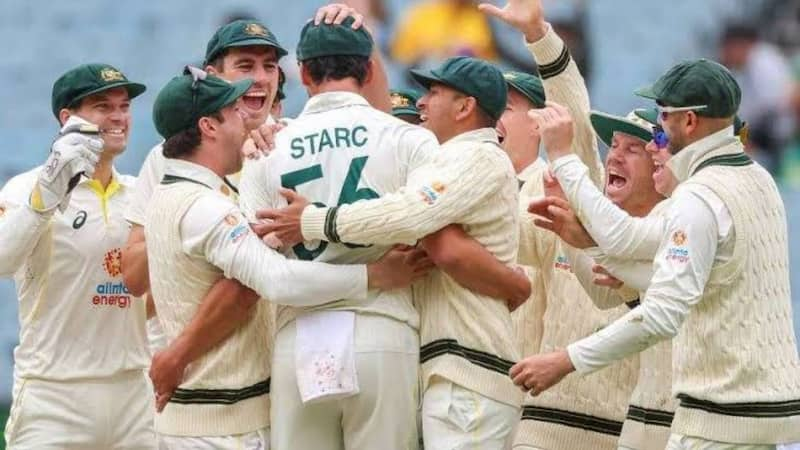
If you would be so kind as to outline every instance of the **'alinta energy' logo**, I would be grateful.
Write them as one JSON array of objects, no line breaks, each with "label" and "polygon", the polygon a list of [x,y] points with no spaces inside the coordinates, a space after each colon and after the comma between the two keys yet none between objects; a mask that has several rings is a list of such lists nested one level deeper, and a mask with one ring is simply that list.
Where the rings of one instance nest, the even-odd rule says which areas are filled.
[{"label": "'alinta energy' logo", "polygon": [[566,257],[562,255],[559,255],[556,259],[554,266],[555,268],[568,271],[572,271],[572,269],[571,265]]},{"label": "'alinta energy' logo", "polygon": [[[130,307],[131,299],[130,293],[123,281],[107,281],[96,286],[96,292],[91,301],[94,306],[116,306],[120,308],[126,308]],[[108,275],[113,278],[118,278],[121,274],[121,248],[114,248],[106,253],[103,260],[103,268]]]}]

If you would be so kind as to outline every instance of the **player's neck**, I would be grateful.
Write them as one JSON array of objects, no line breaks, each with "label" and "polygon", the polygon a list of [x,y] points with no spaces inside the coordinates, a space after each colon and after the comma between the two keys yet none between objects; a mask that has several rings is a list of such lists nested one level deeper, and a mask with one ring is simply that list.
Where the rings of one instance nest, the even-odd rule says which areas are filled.
[{"label": "player's neck", "polygon": [[95,171],[92,178],[98,181],[105,190],[111,182],[112,178],[112,166],[113,158],[109,157],[105,157],[103,154],[95,167]]},{"label": "player's neck", "polygon": [[204,148],[202,144],[192,154],[182,159],[204,167],[210,170],[221,178],[234,172],[228,171],[228,165],[225,160],[221,157],[220,152],[215,152],[213,148]]},{"label": "player's neck", "polygon": [[362,93],[362,88],[354,78],[347,78],[340,80],[329,80],[313,86],[309,87],[309,94],[312,96],[329,92],[349,92],[361,95]]}]

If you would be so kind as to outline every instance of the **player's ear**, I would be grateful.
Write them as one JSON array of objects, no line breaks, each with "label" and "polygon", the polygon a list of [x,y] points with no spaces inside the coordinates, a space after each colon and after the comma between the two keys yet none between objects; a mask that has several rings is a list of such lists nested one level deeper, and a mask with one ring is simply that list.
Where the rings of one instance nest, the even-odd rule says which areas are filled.
[{"label": "player's ear", "polygon": [[216,68],[212,65],[207,65],[204,70],[209,74],[216,76],[219,76],[219,73]]},{"label": "player's ear", "polygon": [[377,64],[373,58],[370,58],[367,63],[366,70],[366,74],[363,85],[367,85],[373,80],[375,71],[376,65]]},{"label": "player's ear", "polygon": [[64,108],[59,111],[58,117],[61,125],[62,127],[71,116],[72,115],[72,111],[67,108]]},{"label": "player's ear", "polygon": [[460,121],[464,120],[473,114],[473,113],[477,107],[477,102],[475,98],[470,96],[464,96],[458,103],[458,107],[456,117],[457,120]]},{"label": "player's ear", "polygon": [[198,129],[202,137],[204,135],[209,136],[213,136],[217,129],[217,125],[216,121],[209,117],[203,116],[198,121]]},{"label": "player's ear", "polygon": [[301,62],[298,63],[301,79],[301,81],[304,86],[313,86],[313,79],[306,65]]}]

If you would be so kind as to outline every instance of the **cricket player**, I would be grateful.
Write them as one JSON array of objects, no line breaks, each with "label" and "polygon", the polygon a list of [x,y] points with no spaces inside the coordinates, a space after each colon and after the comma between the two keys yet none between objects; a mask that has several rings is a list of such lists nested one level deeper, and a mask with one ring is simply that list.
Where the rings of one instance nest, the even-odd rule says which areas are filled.
[{"label": "cricket player", "polygon": [[[418,371],[419,359],[418,315],[412,302],[410,289],[372,293],[369,304],[355,303],[350,298],[316,309],[278,308],[274,364],[273,448],[333,448],[340,441],[353,448],[417,448]],[[364,83],[372,76],[373,40],[365,30],[352,30],[349,19],[339,26],[307,24],[301,35],[298,53],[303,79],[311,98],[301,114],[277,135],[276,150],[266,159],[246,166],[242,180],[242,208],[254,218],[258,209],[279,207],[285,204],[278,192],[280,188],[294,189],[318,204],[345,204],[376,197],[403,188],[409,175],[429,162],[439,147],[434,134],[422,128],[413,126],[372,108],[362,96]],[[349,391],[337,393],[336,397],[305,395],[303,362],[315,351],[323,351],[331,346],[330,330],[335,329],[354,335],[354,342],[341,350],[355,358],[354,376],[358,380]],[[373,260],[386,251],[386,246],[360,246],[330,242],[297,244],[291,251],[297,258],[340,263]],[[525,279],[500,263],[478,243],[473,244],[483,254],[474,258],[474,266],[482,267],[487,259],[512,278]],[[329,337],[301,345],[304,335]],[[472,274],[476,278],[495,284],[501,279]]]},{"label": "cricket player", "polygon": [[[484,4],[480,9],[509,23],[524,35],[529,50],[540,67],[542,77],[516,72],[504,74],[509,86],[509,101],[498,125],[503,147],[509,155],[521,181],[520,212],[527,218],[527,207],[531,200],[541,195],[547,164],[538,157],[540,138],[535,121],[527,113],[532,108],[545,108],[545,98],[565,104],[577,117],[575,150],[591,169],[592,179],[604,179],[596,142],[588,119],[589,97],[584,81],[567,48],[545,20],[543,8],[539,1],[509,1],[502,9]],[[526,396],[522,417],[514,441],[514,448],[557,449],[591,448],[596,449],[616,449],[630,395],[636,382],[638,362],[635,358],[590,377],[568,380],[558,389],[538,397]],[[537,268],[532,284],[534,297],[514,312],[518,343],[526,355],[553,351],[604,326],[629,310],[624,302],[607,311],[599,310],[587,296],[575,275],[572,262],[568,257],[569,247],[564,245],[552,234],[537,228],[531,219],[521,222],[519,262]],[[636,140],[627,140],[618,144],[608,159],[609,168],[614,171],[651,163],[643,148]],[[649,191],[638,178],[636,185],[617,192],[617,199],[627,206],[634,205],[640,193]],[[638,150],[638,155],[631,155],[631,150]]]},{"label": "cricket player", "polygon": [[145,336],[145,305],[126,288],[120,273],[120,252],[130,228],[122,216],[132,194],[134,178],[117,172],[113,160],[125,150],[131,127],[130,101],[145,91],[145,86],[131,81],[116,68],[106,64],[85,64],[65,72],[52,86],[52,111],[62,128],[44,165],[12,178],[0,193],[0,274],[14,277],[19,300],[20,342],[15,351],[13,403],[5,431],[7,446],[12,449],[155,449],[155,439],[152,428],[152,399],[143,371],[150,359]]},{"label": "cricket player", "polygon": [[[261,215],[275,221],[267,228],[286,244],[318,239],[328,243],[373,244],[411,243],[451,224],[457,224],[505,264],[513,264],[516,258],[518,226],[517,217],[517,182],[511,162],[499,146],[494,128],[506,104],[507,88],[501,72],[486,62],[472,58],[458,57],[449,59],[432,71],[412,71],[413,75],[428,91],[418,103],[423,125],[434,133],[441,145],[432,161],[412,173],[407,184],[397,192],[350,204],[323,207],[307,204],[303,198],[294,197],[290,207]],[[479,448],[500,449],[510,444],[519,414],[521,396],[505,378],[505,371],[517,356],[509,311],[503,302],[462,286],[446,270],[433,272],[414,289],[420,316],[420,330],[423,391],[422,420],[425,449]],[[421,242],[435,263],[443,255],[456,258],[441,252],[448,246],[438,246],[437,233]]]},{"label": "cricket player", "polygon": [[[678,181],[667,215],[667,222],[654,264],[654,273],[642,305],[601,332],[570,345],[567,350],[528,358],[510,371],[516,382],[540,393],[577,368],[580,373],[589,373],[625,355],[640,351],[664,339],[673,337],[673,390],[678,403],[667,448],[739,448],[770,449],[800,442],[800,401],[800,371],[790,310],[785,213],[777,188],[768,173],[744,154],[740,140],[733,135],[734,117],[741,97],[740,88],[727,69],[712,61],[696,60],[677,64],[650,86],[636,93],[657,100],[660,120],[671,156],[668,165]],[[571,123],[568,114],[556,104],[543,121],[549,154],[559,176],[558,166],[571,164],[567,153]]]},{"label": "cricket player", "polygon": [[[270,301],[301,306],[320,304],[341,298],[366,299],[367,289],[390,289],[408,285],[419,273],[404,261],[411,253],[404,252],[367,265],[329,266],[321,263],[288,261],[262,243],[234,202],[219,189],[224,183],[223,176],[240,170],[243,158],[241,148],[247,134],[239,99],[252,87],[252,79],[230,83],[193,67],[190,74],[174,78],[159,93],[154,106],[154,120],[158,131],[165,139],[163,150],[167,163],[164,179],[154,193],[146,219],[145,232],[154,300],[169,343],[173,341],[193,321],[207,291],[223,276],[237,279]],[[184,381],[154,421],[161,448],[265,448],[269,441],[269,330],[266,323],[267,302],[259,302],[250,317],[244,317],[234,332],[187,367]]]},{"label": "cricket player", "polygon": [[[545,229],[555,232],[571,246],[567,252],[575,273],[585,290],[600,308],[611,308],[635,298],[643,298],[653,273],[652,265],[666,221],[665,215],[670,203],[669,199],[658,202],[645,218],[634,217],[607,198],[588,178],[586,170],[577,165],[572,165],[560,173],[565,188],[581,216],[597,218],[589,222],[588,232],[574,214],[568,214],[569,204],[550,197],[532,202],[532,211],[547,217],[547,221],[537,220]],[[640,372],[620,437],[620,449],[660,450],[664,448],[668,440],[675,402],[671,394],[671,341],[663,341],[640,353]],[[654,138],[652,132],[658,116],[657,109],[637,109],[625,118],[593,111],[590,116],[596,135],[610,146],[613,133],[636,135],[651,141],[644,147],[652,156],[654,169],[652,175],[654,189],[663,196],[671,195],[677,183],[666,163],[671,155],[664,144],[662,131]],[[746,140],[746,124],[737,117],[734,123],[734,135]],[[567,198],[555,180],[555,190],[546,190],[546,195]],[[554,215],[546,210],[551,205],[566,213]],[[635,291],[617,290],[622,283]],[[604,287],[614,285],[615,291]],[[585,254],[576,248],[586,248]]]}]

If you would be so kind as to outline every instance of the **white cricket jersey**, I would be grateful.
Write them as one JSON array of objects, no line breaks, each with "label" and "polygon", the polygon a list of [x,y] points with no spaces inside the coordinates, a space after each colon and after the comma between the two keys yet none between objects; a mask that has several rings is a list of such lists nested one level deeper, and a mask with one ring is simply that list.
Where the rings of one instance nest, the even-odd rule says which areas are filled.
[{"label": "white cricket jersey", "polygon": [[[153,147],[148,154],[142,166],[134,187],[128,207],[125,212],[125,219],[132,224],[140,225],[144,225],[148,207],[154,190],[161,182],[164,176],[167,164],[167,159],[163,154],[163,142]],[[231,177],[226,177],[222,179],[226,183],[220,187],[221,192],[236,199],[238,192],[237,186],[229,178]]]},{"label": "white cricket jersey", "polygon": [[[240,204],[247,217],[253,221],[257,209],[284,206],[287,202],[277,193],[280,187],[291,188],[318,205],[335,206],[378,197],[386,193],[395,192],[406,184],[409,173],[426,163],[439,147],[434,134],[420,127],[411,125],[373,108],[359,95],[346,92],[328,92],[311,97],[300,115],[276,135],[276,148],[269,157],[247,162],[242,172]],[[291,250],[291,254],[299,259],[345,264],[372,262],[388,250],[387,246],[361,246],[314,241],[299,244]],[[393,290],[387,299],[385,293],[371,292],[371,298],[381,297],[375,303],[382,303],[399,295],[411,311],[409,289]],[[382,311],[391,316],[404,321],[406,313],[398,314]],[[279,326],[286,322],[279,319]]]},{"label": "white cricket jersey", "polygon": [[131,295],[123,283],[120,266],[122,248],[127,240],[130,226],[123,217],[135,178],[113,172],[112,183],[104,190],[98,181],[84,178],[73,190],[66,212],[55,211],[51,217],[34,213],[28,206],[28,198],[37,179],[39,167],[11,179],[0,193],[0,258],[3,262],[0,274],[8,276],[13,273],[19,301],[20,342],[15,351],[15,373],[17,377],[56,380],[69,380],[106,377],[128,370],[141,369],[147,366],[150,358],[145,337],[145,303]]}]

